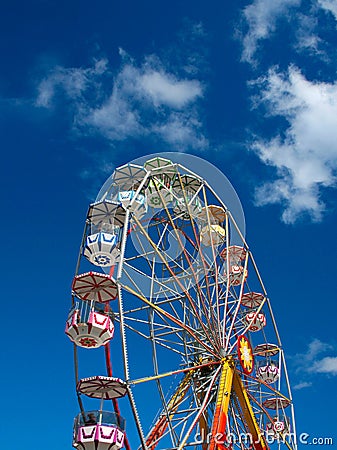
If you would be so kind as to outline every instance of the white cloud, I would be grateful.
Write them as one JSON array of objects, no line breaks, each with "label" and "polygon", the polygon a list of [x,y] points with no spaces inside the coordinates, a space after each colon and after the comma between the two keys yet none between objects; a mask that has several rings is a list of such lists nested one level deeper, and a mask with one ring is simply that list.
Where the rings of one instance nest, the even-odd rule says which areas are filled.
[{"label": "white cloud", "polygon": [[171,75],[153,70],[147,73],[141,74],[139,77],[139,83],[138,88],[141,94],[143,92],[149,96],[153,102],[155,106],[164,105],[170,106],[174,108],[180,109],[190,102],[201,96],[202,92],[200,83],[196,80],[178,80]]},{"label": "white cloud", "polygon": [[107,67],[107,61],[103,59],[96,62],[93,67],[84,69],[82,68],[66,68],[58,66],[53,69],[50,74],[39,83],[37,97],[35,103],[36,106],[48,108],[52,106],[52,102],[57,94],[57,90],[63,91],[69,98],[74,100],[79,98],[92,82],[93,79],[106,71]]},{"label": "white cloud", "polygon": [[91,68],[72,68],[68,69],[57,67],[39,85],[36,106],[51,107],[57,95],[61,93],[66,99],[71,101],[71,105],[74,111],[74,124],[79,131],[84,134],[99,133],[112,141],[119,141],[129,138],[152,136],[162,139],[167,143],[182,150],[193,145],[197,147],[207,146],[207,141],[201,132],[201,125],[198,115],[197,102],[203,95],[203,87],[197,79],[182,79],[167,71],[161,62],[153,56],[146,58],[143,65],[137,66],[121,48],[120,53],[123,59],[123,65],[112,80],[106,59],[98,62]]},{"label": "white cloud", "polygon": [[300,390],[305,388],[310,387],[312,386],[312,382],[301,382],[293,386],[293,389],[296,390]]},{"label": "white cloud", "polygon": [[[313,0],[307,4],[307,11],[303,13],[297,13],[295,17],[293,28],[295,32],[296,41],[294,46],[297,51],[307,51],[312,55],[319,58],[320,61],[328,65],[333,64],[335,59],[335,42],[328,38],[329,34],[326,34],[326,30],[329,30],[330,26],[334,20],[337,20],[337,5],[336,0]],[[321,15],[322,10],[327,13],[325,19]]]},{"label": "white cloud", "polygon": [[201,124],[196,117],[185,115],[187,114],[175,113],[171,113],[167,122],[160,124],[154,125],[153,130],[157,133],[162,136],[165,141],[174,145],[177,149],[182,148],[187,145],[195,149],[205,149],[209,146],[207,140],[201,132]]},{"label": "white cloud", "polygon": [[[322,357],[322,354],[335,350],[333,346],[318,339],[314,339],[309,345],[305,353],[297,354],[292,359],[297,363],[297,372],[302,375],[309,375],[315,373],[322,373],[326,374],[337,375],[337,356],[326,356]],[[308,387],[312,384],[310,381],[303,381],[294,386],[294,389],[300,389]]]},{"label": "white cloud", "polygon": [[266,77],[261,78],[254,84],[260,89],[259,100],[267,109],[270,116],[279,116],[285,119],[288,125],[285,131],[269,140],[257,139],[252,143],[252,148],[264,164],[274,167],[278,176],[277,180],[266,183],[257,189],[256,196],[257,204],[264,205],[271,203],[281,203],[284,210],[282,218],[285,223],[293,223],[304,214],[309,214],[312,220],[320,220],[325,209],[325,205],[322,199],[322,187],[335,187],[336,183],[337,157],[337,142],[336,138],[337,122],[337,82],[333,83],[316,82],[308,81],[297,68],[291,66],[286,74],[279,73],[276,69],[270,70]]},{"label": "white cloud", "polygon": [[318,4],[324,9],[329,12],[331,12],[334,16],[337,21],[337,5],[336,0],[318,0]]},{"label": "white cloud", "polygon": [[115,85],[111,95],[106,102],[96,107],[88,107],[88,105],[80,105],[76,119],[77,125],[83,132],[88,132],[89,128],[100,133],[112,141],[116,140],[118,141],[137,136],[145,132],[140,122],[139,114],[136,109],[131,107],[129,99],[125,92]]},{"label": "white cloud", "polygon": [[290,8],[300,6],[301,0],[254,0],[254,2],[244,8],[243,14],[248,26],[248,30],[243,39],[243,47],[242,60],[252,63],[260,40],[267,39],[275,30],[277,21],[280,17],[284,17],[288,12]]},{"label": "white cloud", "polygon": [[313,339],[308,346],[306,353],[302,354],[301,353],[301,358],[311,363],[318,355],[322,353],[330,350],[334,348],[329,344],[323,342],[318,339]]},{"label": "white cloud", "polygon": [[295,48],[300,51],[306,50],[315,55],[319,55],[323,58],[325,58],[325,55],[323,51],[319,49],[322,40],[317,34],[318,21],[315,15],[313,10],[310,15],[298,14],[296,30],[296,39]]},{"label": "white cloud", "polygon": [[[283,20],[288,22],[288,31],[293,34],[295,39],[288,43],[298,52],[306,51],[326,62],[330,62],[328,49],[331,44],[319,34],[322,29],[321,16],[317,13],[321,9],[330,14],[337,20],[337,4],[336,0],[312,0],[306,4],[300,0],[254,0],[252,3],[245,7],[242,12],[243,22],[246,26],[247,30],[243,37],[241,35],[243,48],[242,55],[242,60],[250,63],[256,65],[258,58],[258,52],[263,40],[271,39],[275,33],[276,34],[279,23]],[[279,45],[284,45],[284,34],[280,41]],[[304,8],[300,8],[302,2]]]},{"label": "white cloud", "polygon": [[316,361],[313,366],[311,370],[314,372],[319,373],[324,373],[333,375],[337,375],[337,356],[335,357],[325,357],[319,361]]}]

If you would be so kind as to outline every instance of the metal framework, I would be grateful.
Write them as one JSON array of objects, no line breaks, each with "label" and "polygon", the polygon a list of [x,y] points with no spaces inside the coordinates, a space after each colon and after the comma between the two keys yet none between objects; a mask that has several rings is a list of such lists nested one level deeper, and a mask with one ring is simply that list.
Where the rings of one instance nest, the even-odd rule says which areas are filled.
[{"label": "metal framework", "polygon": [[[212,450],[230,448],[263,450],[283,447],[296,450],[296,433],[291,393],[282,346],[268,296],[253,256],[231,213],[209,182],[181,165],[162,158],[154,158],[142,166],[128,164],[117,169],[104,186],[96,203],[90,206],[88,214],[74,280],[79,279],[84,267],[98,258],[88,243],[88,237],[99,236],[100,257],[111,257],[110,263],[100,265],[113,283],[117,299],[110,298],[116,325],[118,322],[125,380],[132,413],[138,433],[138,447],[144,449],[176,450],[187,449]],[[107,375],[112,376],[109,344],[105,344]],[[108,239],[104,233],[117,237],[104,254],[102,241]],[[95,295],[90,297],[93,304],[103,304]],[[113,409],[119,413],[117,399],[113,399]],[[75,367],[78,366],[78,353],[75,346]],[[77,300],[77,293],[73,291],[73,301]],[[127,438],[124,446],[130,449]],[[80,409],[84,411],[80,396]]]}]

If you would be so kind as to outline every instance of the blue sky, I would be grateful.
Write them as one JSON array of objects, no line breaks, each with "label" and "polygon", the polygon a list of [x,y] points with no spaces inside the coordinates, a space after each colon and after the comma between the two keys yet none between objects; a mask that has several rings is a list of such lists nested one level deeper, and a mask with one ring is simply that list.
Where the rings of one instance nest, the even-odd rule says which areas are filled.
[{"label": "blue sky", "polygon": [[[70,300],[70,289],[88,203],[94,200],[101,185],[115,168],[137,157],[157,152],[176,151],[190,153],[210,161],[228,177],[240,197],[245,212],[248,241],[270,296],[287,357],[295,404],[298,430],[317,437],[336,436],[336,386],[337,364],[335,265],[336,246],[337,92],[337,6],[333,0],[264,0],[225,2],[173,1],[169,3],[150,1],[107,2],[33,0],[28,3],[15,0],[1,7],[0,127],[2,150],[1,178],[3,197],[2,244],[3,306],[1,374],[4,450],[17,450],[21,448],[60,450],[71,448],[72,419],[78,413],[75,395],[71,346],[63,331]],[[39,433],[33,424],[38,419]]]}]

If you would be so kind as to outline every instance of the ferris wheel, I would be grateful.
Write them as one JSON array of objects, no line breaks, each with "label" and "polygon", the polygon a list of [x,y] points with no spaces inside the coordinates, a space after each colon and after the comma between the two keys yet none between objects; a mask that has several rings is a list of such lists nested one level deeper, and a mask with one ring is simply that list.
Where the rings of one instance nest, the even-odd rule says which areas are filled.
[{"label": "ferris wheel", "polygon": [[[75,378],[80,411],[74,422],[73,447],[85,450],[116,450],[123,447],[144,449],[173,450],[191,449],[196,450],[297,448],[293,405],[283,350],[269,299],[253,256],[231,212],[210,182],[181,164],[162,157],[154,157],[141,164],[130,163],[117,168],[102,188],[95,203],[89,206],[72,288],[72,304],[66,325],[66,333],[74,344]],[[81,360],[96,352],[98,347],[104,348],[105,373],[92,372],[81,378]],[[120,410],[120,400],[124,396],[123,406],[127,404],[135,426],[126,425]],[[115,365],[119,345],[121,363]],[[130,436],[129,429],[137,430],[137,436]],[[112,362],[119,372],[113,373]]]}]

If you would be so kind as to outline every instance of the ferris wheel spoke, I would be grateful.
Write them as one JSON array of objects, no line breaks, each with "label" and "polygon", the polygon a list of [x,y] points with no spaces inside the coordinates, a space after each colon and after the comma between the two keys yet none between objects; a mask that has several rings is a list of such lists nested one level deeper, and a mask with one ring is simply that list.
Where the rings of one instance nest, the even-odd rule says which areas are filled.
[{"label": "ferris wheel spoke", "polygon": [[193,330],[188,326],[155,304],[153,303],[145,297],[142,296],[136,292],[131,288],[125,285],[126,290],[134,295],[144,302],[152,308],[164,316],[183,329],[193,338],[206,350],[210,353],[216,356],[216,354],[211,347],[208,346],[205,342],[201,340]]},{"label": "ferris wheel spoke", "polygon": [[[234,327],[236,323],[236,319],[240,308],[240,302],[237,302],[237,304],[235,310],[231,319],[231,323],[228,332],[226,332],[227,337],[226,338],[225,347],[225,351],[227,351],[230,344],[230,340],[232,336],[233,328]],[[246,253],[243,272],[247,271],[249,253],[247,251]],[[243,292],[245,281],[243,277],[240,287],[239,299],[241,299]],[[227,260],[229,259],[228,257]]]},{"label": "ferris wheel spoke", "polygon": [[[168,219],[171,225],[181,249],[183,251],[186,261],[191,272],[192,278],[193,279],[198,291],[198,295],[202,304],[204,317],[206,317],[209,327],[210,325],[208,317],[209,306],[207,310],[203,297],[204,297],[204,292],[200,288],[197,275],[195,271],[191,259],[191,255],[186,250],[184,245],[182,244],[181,239],[174,224],[174,222],[167,206],[163,200],[163,198],[159,192],[162,202],[163,202]],[[189,217],[195,240],[195,244],[191,239],[190,241],[194,247],[197,247],[197,249],[200,253],[202,255],[200,244],[195,228],[194,223],[191,217],[192,217],[190,213],[189,204],[186,200],[186,195],[184,187],[181,178],[178,174],[180,184],[184,197],[187,206],[187,210]],[[205,269],[204,259],[202,258],[204,272],[207,276]],[[202,186],[200,186],[195,195],[198,193]],[[188,296],[188,297],[190,301],[190,297]],[[205,329],[203,330],[207,333]],[[212,330],[212,327],[209,328]]]},{"label": "ferris wheel spoke", "polygon": [[[214,325],[213,327],[208,317],[207,311],[210,309],[207,310],[206,307],[205,303],[203,299],[204,296],[203,293],[200,288],[199,283],[197,283],[198,290],[197,294],[200,296],[203,308],[197,317],[200,323],[202,322],[201,319],[202,315],[203,316],[206,318],[206,322],[208,322],[208,327],[211,331],[213,335],[213,339],[216,339],[217,336],[216,335],[213,330],[214,330]],[[194,313],[196,313],[196,311],[194,308]],[[205,332],[205,327],[204,330]]]},{"label": "ferris wheel spoke", "polygon": [[155,250],[157,254],[167,268],[171,275],[175,280],[180,288],[184,293],[189,302],[192,309],[198,320],[200,325],[203,329],[205,333],[208,337],[209,339],[209,335],[204,323],[199,315],[195,306],[194,301],[191,297],[189,293],[169,266],[166,260],[165,259],[158,250],[155,244],[148,235],[140,223],[137,218],[135,218],[136,222]]},{"label": "ferris wheel spoke", "polygon": [[[175,370],[160,374],[141,378],[129,381],[129,385],[134,385],[155,380],[162,378],[168,377],[179,374],[190,374],[183,379],[185,386],[187,381],[189,382],[192,374],[201,369],[219,366],[221,362],[217,361],[212,361],[208,362],[199,364],[195,364],[187,368]],[[208,385],[208,380],[207,383]]]},{"label": "ferris wheel spoke", "polygon": [[[150,276],[142,271],[133,267],[129,266],[129,264],[124,262],[126,269],[130,268],[130,274],[127,269],[124,272],[129,282],[140,294],[140,295],[145,296],[145,294],[141,288],[133,278],[132,273],[133,271],[140,275],[144,277],[145,280],[151,280]],[[177,291],[169,286],[158,279],[154,277],[153,280],[153,285],[158,286],[158,290],[150,296],[152,298],[159,294],[164,293],[166,298],[169,295],[173,296],[177,296]]]},{"label": "ferris wheel spoke", "polygon": [[[167,336],[176,334],[181,341],[183,338],[179,338],[180,334],[183,330],[180,328],[172,327],[172,322],[167,320],[167,318],[161,314],[156,313],[156,317],[162,321],[153,323],[153,332],[152,334],[155,340],[157,338],[159,339],[166,335]],[[125,312],[125,320],[130,322],[134,322],[136,327],[137,322],[141,324],[148,325],[148,321],[146,318],[140,319],[139,313],[145,311],[145,309],[150,309],[150,307],[143,308],[137,308],[131,311]],[[179,318],[179,312],[175,309],[173,301],[169,304],[171,311],[175,316],[175,317]],[[184,322],[191,326],[191,322],[186,318]],[[159,304],[165,305],[165,300]],[[126,326],[131,327],[133,326],[130,323]],[[180,303],[179,298],[176,302]],[[135,312],[137,316],[134,316]],[[137,315],[138,311],[138,317]]]},{"label": "ferris wheel spoke", "polygon": [[[215,298],[216,320],[216,324],[220,334],[218,338],[219,340],[219,350],[223,345],[223,336],[221,336],[221,328],[220,305],[220,292],[221,288],[219,288],[219,270],[217,262],[218,261],[217,254],[218,253],[215,249],[213,244],[212,235],[211,236],[211,241],[212,261],[215,291]],[[211,225],[210,214],[208,208],[207,194],[206,191],[205,186],[203,186],[203,199],[205,204],[205,208],[207,221],[207,225],[211,230]],[[225,239],[228,241],[229,232],[228,227],[227,214],[225,214],[226,221],[225,234]],[[226,211],[227,207],[223,210]],[[226,290],[227,293],[227,287]]]},{"label": "ferris wheel spoke", "polygon": [[[152,321],[150,331],[149,328],[149,320],[141,320],[130,315],[126,315],[125,321],[125,325],[129,330],[133,331],[142,337],[170,350],[181,355],[186,355],[183,349],[184,345],[184,341],[181,335],[181,328],[172,326],[172,321],[166,320],[168,319],[164,316],[154,311],[156,317],[162,321],[160,322],[157,320],[156,322]],[[141,322],[144,326],[144,331],[142,332],[138,329]],[[176,339],[168,339],[171,337]],[[151,308],[147,311],[150,312]]]},{"label": "ferris wheel spoke", "polygon": [[[208,328],[212,336],[212,341],[215,348],[219,349],[220,347],[219,325],[219,321],[214,313],[212,305],[213,301],[213,296],[210,290],[210,286],[208,282],[206,293],[200,296],[199,298],[201,305],[202,313],[203,317],[205,317]],[[198,282],[198,293],[203,292],[201,287]],[[218,290],[217,289],[216,283],[213,287],[213,292]],[[205,277],[206,279],[208,275],[206,273]],[[206,305],[205,299],[208,300]]]},{"label": "ferris wheel spoke", "polygon": [[[199,389],[203,390],[204,396],[202,404],[195,403],[196,398],[192,393],[186,397],[187,392],[191,387],[191,382],[195,383],[194,378],[198,371],[207,369],[220,364],[217,362],[202,363],[204,364],[195,365],[187,369],[183,369],[133,381],[134,384],[142,383],[182,373],[186,374],[177,387],[175,391],[168,401],[163,403],[163,412],[159,414],[157,420],[148,435],[147,444],[150,449],[154,449],[161,439],[164,439],[166,435],[165,430],[170,426],[175,432],[180,431],[176,435],[177,443],[185,442],[210,400],[210,394],[220,369],[216,369],[210,381],[198,382]],[[178,410],[183,403],[186,404],[185,409]],[[188,431],[185,431],[190,421],[193,420],[189,427]],[[183,414],[181,420],[179,417]]]}]

